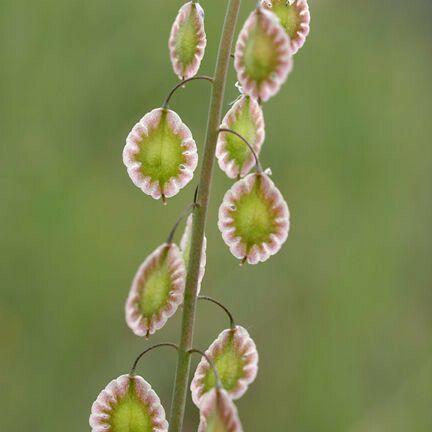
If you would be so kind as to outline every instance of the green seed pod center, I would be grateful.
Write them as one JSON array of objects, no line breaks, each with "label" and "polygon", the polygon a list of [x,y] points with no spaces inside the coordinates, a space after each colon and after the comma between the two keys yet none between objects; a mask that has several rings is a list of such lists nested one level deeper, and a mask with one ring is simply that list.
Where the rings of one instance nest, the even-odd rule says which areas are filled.
[{"label": "green seed pod center", "polygon": [[276,15],[279,19],[282,26],[286,31],[291,39],[295,38],[299,27],[300,21],[295,5],[288,4],[284,1],[274,2],[272,10]]},{"label": "green seed pod center", "polygon": [[151,273],[146,281],[142,291],[142,296],[140,302],[140,309],[144,317],[149,318],[163,308],[167,301],[171,287],[171,276],[168,264],[167,255],[165,251],[164,258],[160,260],[157,267]]},{"label": "green seed pod center", "polygon": [[157,127],[150,131],[149,135],[144,137],[139,144],[140,150],[136,159],[142,163],[141,170],[144,176],[148,176],[152,179],[158,181],[161,187],[171,178],[179,175],[180,166],[186,162],[183,152],[182,143],[182,138],[174,133],[167,120],[167,113],[165,110],[161,116],[160,122]]},{"label": "green seed pod center", "polygon": [[278,55],[273,37],[269,35],[261,28],[259,16],[249,37],[245,49],[245,54],[244,59],[246,72],[253,80],[259,83],[268,79],[269,76],[276,70],[278,62]]},{"label": "green seed pod center", "polygon": [[[243,109],[239,111],[236,119],[230,126],[231,129],[237,132],[241,135],[254,147],[256,143],[256,128],[255,123],[250,111],[250,100],[248,97],[245,101]],[[226,139],[226,149],[229,153],[231,158],[240,170],[251,155],[249,148],[240,138],[233,134],[226,134],[225,141]]]},{"label": "green seed pod center", "polygon": [[176,42],[176,53],[180,61],[185,67],[191,63],[194,59],[199,41],[197,23],[197,16],[198,12],[196,6],[192,5],[191,12],[187,20],[184,21],[180,27],[178,32],[178,36]]},{"label": "green seed pod center", "polygon": [[229,432],[229,430],[225,424],[224,420],[223,419],[220,415],[218,411],[215,408],[215,410],[210,416],[207,423],[207,427],[206,432]]},{"label": "green seed pod center", "polygon": [[129,389],[124,397],[113,409],[111,416],[111,428],[112,432],[152,432],[153,430],[152,420],[147,408],[143,402],[136,394],[135,386],[131,380]]},{"label": "green seed pod center", "polygon": [[[228,391],[233,390],[236,386],[240,378],[243,376],[244,362],[233,344],[233,340],[232,337],[223,350],[214,360],[214,364],[217,370],[224,389]],[[204,384],[204,393],[206,393],[215,387],[216,383],[213,370],[210,368],[207,372]]]},{"label": "green seed pod center", "polygon": [[236,204],[236,211],[233,212],[234,225],[236,229],[236,234],[246,243],[248,248],[254,245],[263,243],[268,241],[271,234],[275,232],[277,227],[275,221],[275,215],[271,203],[264,195],[260,189],[260,180],[258,178],[251,192],[242,196]]}]

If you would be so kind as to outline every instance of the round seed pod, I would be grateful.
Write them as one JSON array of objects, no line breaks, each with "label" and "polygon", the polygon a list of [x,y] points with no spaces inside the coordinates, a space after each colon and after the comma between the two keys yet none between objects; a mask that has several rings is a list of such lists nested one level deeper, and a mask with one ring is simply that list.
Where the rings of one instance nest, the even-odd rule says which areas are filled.
[{"label": "round seed pod", "polygon": [[[181,239],[180,246],[180,250],[182,254],[185,265],[186,273],[188,268],[192,236],[193,213],[187,218],[185,229]],[[203,247],[201,257],[200,265],[200,269],[198,277],[198,289],[197,293],[199,294],[201,289],[201,285],[205,274],[207,257],[206,259],[207,242],[207,238],[204,236]]]},{"label": "round seed pod", "polygon": [[[233,130],[243,136],[250,144],[258,156],[265,138],[265,127],[263,111],[257,101],[249,96],[242,96],[231,108],[227,113],[222,122],[221,128],[225,128]],[[220,168],[231,178],[236,178],[245,176],[255,166],[255,159],[252,153],[245,143],[238,137],[230,133],[222,132],[219,135],[216,150],[216,155]]]},{"label": "round seed pod", "polygon": [[89,422],[93,432],[127,432],[131,431],[150,432],[168,432],[168,423],[166,419],[165,412],[159,398],[148,383],[141,376],[123,375],[118,378],[110,382],[107,386],[100,394],[92,406]]},{"label": "round seed pod", "polygon": [[134,278],[125,306],[126,322],[130,329],[138,336],[149,336],[164,326],[169,318],[174,315],[179,306],[183,301],[186,273],[183,258],[177,245],[165,243],[155,250],[144,262],[140,267]]},{"label": "round seed pod", "polygon": [[[246,329],[237,325],[234,329],[225,329],[212,344],[206,352],[206,354],[212,361],[218,373],[223,387],[231,399],[238,399],[243,396],[250,384],[255,380],[258,370],[258,355],[256,346]],[[191,384],[192,400],[199,407],[204,396],[217,386],[213,370],[206,359],[202,358],[197,368]]]},{"label": "round seed pod", "polygon": [[237,409],[228,395],[224,390],[218,389],[214,389],[204,397],[200,406],[200,422],[198,432],[215,432],[219,431],[230,432],[241,432],[243,431],[238,414]]},{"label": "round seed pod", "polygon": [[278,17],[281,24],[290,38],[291,43],[292,53],[295,54],[302,48],[310,31],[310,12],[308,2],[307,0],[262,0],[262,6],[266,9],[271,11]]},{"label": "round seed pod", "polygon": [[204,56],[207,40],[204,25],[204,11],[198,3],[189,2],[181,7],[172,27],[169,42],[170,57],[174,71],[180,79],[187,79],[196,75],[198,71]]},{"label": "round seed pod", "polygon": [[279,190],[265,173],[253,173],[235,183],[225,195],[219,210],[219,217],[218,226],[225,242],[229,247],[232,254],[239,259],[250,264],[255,264],[266,261],[269,257],[277,253],[288,237],[290,223],[288,207]]},{"label": "round seed pod", "polygon": [[265,102],[277,93],[282,85],[286,80],[293,66],[291,44],[288,36],[280,24],[278,19],[273,13],[258,7],[250,15],[241,31],[236,45],[235,56],[235,66],[238,78],[244,92],[254,98]]},{"label": "round seed pod", "polygon": [[160,108],[154,110],[147,114],[136,124],[127,138],[123,154],[123,160],[129,175],[135,185],[145,193],[156,199],[172,197],[191,181],[198,162],[197,148],[191,132],[176,113],[168,109]]}]

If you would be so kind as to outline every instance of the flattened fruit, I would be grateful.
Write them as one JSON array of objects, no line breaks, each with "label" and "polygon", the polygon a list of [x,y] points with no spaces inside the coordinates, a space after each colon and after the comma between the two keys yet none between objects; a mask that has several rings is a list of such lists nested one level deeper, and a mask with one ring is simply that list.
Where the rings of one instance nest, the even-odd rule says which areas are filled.
[{"label": "flattened fruit", "polygon": [[226,193],[219,211],[219,217],[218,226],[225,242],[229,247],[232,254],[239,259],[250,264],[255,264],[266,261],[269,257],[277,253],[288,237],[290,223],[288,207],[280,192],[265,173],[253,173],[235,183],[231,189]]},{"label": "flattened fruit", "polygon": [[168,423],[165,416],[165,412],[160,402],[159,398],[148,383],[140,376],[123,375],[118,378],[110,382],[107,386],[99,395],[92,407],[89,422],[93,432],[168,432]]},{"label": "flattened fruit", "polygon": [[175,112],[163,108],[159,108],[152,111],[144,116],[133,128],[127,139],[123,154],[123,160],[129,175],[135,185],[145,193],[156,199],[165,199],[175,195],[191,181],[198,162],[197,147],[189,129]]},{"label": "flattened fruit", "polygon": [[138,336],[149,336],[164,326],[169,318],[174,315],[177,309],[183,301],[186,273],[183,258],[177,245],[172,244],[164,244],[155,250],[144,262],[140,267],[133,281],[125,307],[126,321],[131,330]]}]

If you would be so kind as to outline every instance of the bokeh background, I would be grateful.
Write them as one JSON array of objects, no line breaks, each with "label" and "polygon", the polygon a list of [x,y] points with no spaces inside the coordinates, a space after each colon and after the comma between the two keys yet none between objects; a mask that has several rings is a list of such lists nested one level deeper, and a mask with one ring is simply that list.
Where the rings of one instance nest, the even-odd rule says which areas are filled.
[{"label": "bokeh background", "polygon": [[[261,158],[289,202],[292,214],[292,233],[281,253],[260,266],[240,268],[223,243],[216,225],[217,208],[231,183],[217,168],[207,233],[209,241],[207,272],[202,292],[224,301],[256,340],[260,351],[260,376],[238,405],[246,431],[345,432],[430,432],[432,428],[432,308],[431,221],[432,6],[430,0],[394,1],[311,0],[312,32],[305,48],[297,55],[295,69],[281,93],[265,106],[268,137]],[[132,276],[143,258],[162,242],[179,213],[192,198],[194,183],[164,206],[143,195],[130,181],[120,160],[125,137],[138,118],[160,104],[176,80],[169,63],[167,45],[169,29],[181,1],[111,0],[2,0],[0,8],[1,238],[0,357],[0,427],[1,431],[85,432],[91,403],[108,381],[127,371],[136,355],[150,344],[179,338],[179,314],[148,343],[132,335],[124,323],[123,306]],[[195,83],[176,95],[172,106],[190,126],[202,150],[209,92],[207,83]],[[169,412],[175,364],[175,353],[164,350],[147,355],[139,370],[153,385]],[[201,0],[206,12],[209,46],[201,72],[212,74],[226,1]],[[204,349],[228,323],[224,315],[211,305],[200,304],[195,345]],[[184,431],[196,431],[198,414],[190,402]],[[235,75],[231,72],[225,107],[236,97]],[[244,0],[241,22],[256,1]]]}]

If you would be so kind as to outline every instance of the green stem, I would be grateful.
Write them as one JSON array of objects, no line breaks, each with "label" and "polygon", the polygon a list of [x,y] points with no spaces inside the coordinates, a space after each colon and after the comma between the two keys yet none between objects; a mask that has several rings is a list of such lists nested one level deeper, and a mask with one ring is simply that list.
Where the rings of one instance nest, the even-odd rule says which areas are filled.
[{"label": "green stem", "polygon": [[222,31],[216,66],[208,119],[207,132],[197,200],[197,207],[194,214],[193,223],[191,248],[185,292],[180,343],[178,353],[178,359],[175,384],[174,388],[170,424],[170,432],[181,432],[186,404],[190,369],[190,351],[193,347],[193,341],[197,300],[198,278],[200,267],[201,254],[202,250],[212,182],[216,146],[221,120],[224,97],[230,57],[241,0],[230,0],[227,9],[224,27]]}]

